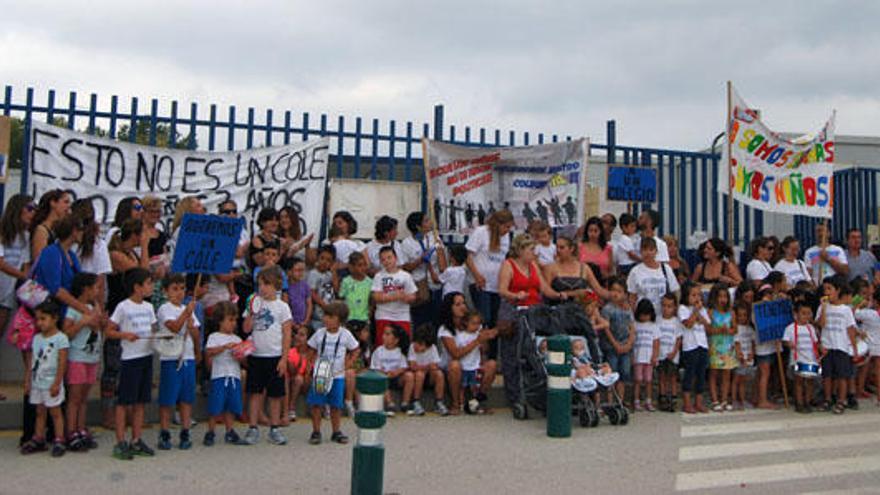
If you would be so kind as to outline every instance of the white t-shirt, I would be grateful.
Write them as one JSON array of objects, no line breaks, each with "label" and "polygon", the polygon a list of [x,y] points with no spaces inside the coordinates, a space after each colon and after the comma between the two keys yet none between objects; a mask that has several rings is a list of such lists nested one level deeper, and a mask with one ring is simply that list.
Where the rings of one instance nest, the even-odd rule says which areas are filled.
[{"label": "white t-shirt", "polygon": [[877,309],[864,308],[856,311],[854,316],[856,320],[860,325],[860,329],[866,333],[871,356],[880,356],[880,313]]},{"label": "white t-shirt", "polygon": [[[409,237],[401,241],[400,250],[404,258],[400,260],[401,264],[414,262],[421,259],[425,252],[430,251],[437,246],[432,236],[427,236],[422,239],[421,243],[413,237]],[[418,282],[428,277],[428,271],[425,263],[420,263],[418,267],[411,272],[414,281]],[[440,270],[437,260],[436,248],[431,254],[430,261],[436,272]]]},{"label": "white t-shirt", "polygon": [[[660,344],[660,348],[659,359],[666,359],[669,353],[671,353],[677,340],[682,337],[682,326],[677,317],[667,319],[661,317],[658,321]],[[671,362],[678,364],[680,356],[680,351]]]},{"label": "white t-shirt", "polygon": [[614,263],[618,266],[628,266],[636,263],[636,261],[630,258],[629,254],[632,253],[638,255],[639,253],[635,245],[632,237],[625,235],[620,235],[619,237],[613,245],[613,257]]},{"label": "white t-shirt", "polygon": [[[240,379],[241,373],[240,362],[234,358],[231,350],[227,349],[212,358],[211,379],[230,377]],[[206,349],[225,346],[230,343],[238,344],[242,342],[241,338],[234,334],[226,334],[219,332],[214,332],[207,338]]]},{"label": "white t-shirt", "polygon": [[440,359],[440,367],[445,370],[448,366],[450,360],[450,356],[443,342],[443,338],[450,338],[455,339],[454,333],[448,329],[442,324],[438,330],[437,339],[437,348]]},{"label": "white t-shirt", "polygon": [[[655,257],[655,260],[660,263],[667,263],[669,260],[668,247],[665,241],[661,238],[654,235],[654,239],[657,246],[657,253]],[[640,253],[641,239],[641,235],[637,233],[633,235],[633,248],[638,253]]]},{"label": "white t-shirt", "polygon": [[[836,272],[829,263],[821,261],[820,256],[821,248],[818,246],[813,246],[805,251],[804,256],[804,261],[810,269],[812,279],[817,285],[821,285],[820,274],[823,279],[836,274]],[[826,247],[826,252],[830,258],[834,259],[844,264],[848,263],[845,250],[838,246],[830,244]]]},{"label": "white t-shirt", "polygon": [[413,345],[411,343],[406,360],[420,366],[427,366],[433,364],[440,364],[440,357],[436,345],[432,345],[428,347],[421,353],[416,352]]},{"label": "white t-shirt", "polygon": [[[840,305],[828,304],[825,325],[822,329],[821,336],[821,342],[824,348],[828,350],[837,350],[845,352],[851,356],[855,355],[849,338],[848,329],[857,325],[851,308],[846,305]],[[817,314],[816,321],[820,321],[825,307],[824,305],[820,305]]]},{"label": "white t-shirt", "polygon": [[[157,312],[157,318],[161,330],[173,331],[166,325],[166,322],[175,321],[185,311],[185,306],[182,305],[176,306],[170,302],[163,303]],[[193,340],[188,333],[190,325],[195,328],[199,328],[200,324],[195,316],[195,312],[193,312],[190,319],[190,323],[182,327],[178,333],[185,336],[183,359],[188,360],[195,359],[194,346]],[[177,361],[176,357],[162,357],[161,361]]]},{"label": "white t-shirt", "polygon": [[[460,362],[463,371],[474,371],[480,368],[481,354],[480,346],[477,346],[465,355],[461,357]],[[479,336],[478,332],[472,333],[464,331],[456,333],[455,337],[456,345],[461,348],[476,340]]]},{"label": "white t-shirt", "polygon": [[500,246],[498,251],[490,251],[490,233],[487,226],[479,226],[471,234],[465,246],[473,257],[475,267],[486,281],[484,291],[494,293],[498,293],[498,282],[501,265],[504,261],[509,250],[509,236],[505,235],[500,238]]},{"label": "white t-shirt", "polygon": [[[691,328],[687,328],[683,323],[690,318],[694,311],[689,306],[681,305],[678,312],[678,317],[682,324],[682,352],[691,351],[700,347],[708,350],[708,343],[704,325],[699,319]],[[706,321],[710,321],[705,308],[700,310],[702,316]]]},{"label": "white t-shirt", "polygon": [[748,360],[755,349],[756,333],[754,329],[749,325],[737,325],[737,332],[734,340],[740,344],[741,351],[746,362],[740,364],[740,366],[750,366],[754,364],[752,360]]},{"label": "white t-shirt", "polygon": [[635,364],[650,364],[653,353],[653,343],[660,338],[660,331],[658,325],[654,322],[635,322],[636,337],[633,349],[633,359]]},{"label": "white t-shirt", "polygon": [[385,373],[408,368],[408,363],[399,347],[393,349],[389,349],[384,346],[379,346],[374,350],[370,360],[370,369],[381,371]]},{"label": "white t-shirt", "polygon": [[[816,364],[819,359],[813,346],[813,342],[818,340],[818,336],[816,331],[810,324],[805,325],[797,325],[797,358],[795,358],[794,348],[790,354],[790,363],[793,364],[797,362]],[[795,330],[796,324],[792,323],[786,327],[782,339],[784,341],[794,344],[795,340]]]},{"label": "white t-shirt", "polygon": [[122,339],[121,343],[122,353],[121,357],[123,361],[136,359],[146,356],[150,356],[153,352],[151,339],[145,338],[153,335],[153,326],[158,322],[152,305],[147,302],[135,303],[130,299],[126,299],[117,305],[110,320],[119,327],[119,331],[135,333],[140,338],[132,342]]},{"label": "white t-shirt", "polygon": [[757,259],[752,259],[748,264],[746,269],[747,279],[750,281],[762,281],[772,272],[772,268],[769,262]]},{"label": "white t-shirt", "polygon": [[270,301],[263,300],[260,296],[255,295],[249,306],[245,311],[244,316],[248,318],[253,310],[253,319],[252,336],[255,348],[253,356],[258,357],[278,357],[282,356],[283,338],[282,328],[284,323],[293,321],[289,305],[278,299]]},{"label": "white t-shirt", "polygon": [[371,240],[366,246],[365,248],[370,266],[373,270],[378,271],[382,269],[382,266],[380,260],[380,250],[386,246],[392,245],[398,261],[398,265],[403,264],[406,259],[401,249],[401,243],[394,241],[390,243],[381,244],[374,240]]},{"label": "white t-shirt", "polygon": [[544,266],[549,265],[555,262],[555,258],[557,250],[556,245],[552,242],[546,246],[540,243],[536,244],[535,248],[535,252],[539,265]]},{"label": "white t-shirt", "polygon": [[332,367],[334,378],[338,378],[344,376],[345,370],[345,362],[346,354],[359,348],[359,344],[357,340],[350,331],[341,326],[336,333],[329,333],[324,327],[315,332],[308,341],[308,346],[316,350],[318,354],[317,359],[326,358],[332,360],[333,364]]},{"label": "white t-shirt", "polygon": [[627,279],[627,288],[628,292],[636,295],[639,300],[644,299],[648,299],[654,305],[656,314],[661,314],[662,308],[662,297],[667,291],[667,286],[669,292],[674,292],[678,291],[680,287],[672,269],[665,264],[661,264],[658,268],[654,269],[647,267],[644,263],[640,263],[631,270]]},{"label": "white t-shirt", "polygon": [[[394,292],[402,292],[406,294],[414,294],[418,291],[412,277],[409,273],[401,269],[392,274],[389,273],[383,269],[374,276],[373,281],[372,291],[387,294]],[[400,321],[410,321],[410,305],[401,301],[379,303],[376,305],[375,320]]]},{"label": "white t-shirt", "polygon": [[[6,263],[20,270],[24,264],[30,262],[30,240],[29,233],[26,231],[17,236],[11,245],[4,245],[0,241],[0,258],[3,258]],[[9,309],[13,309],[17,307],[15,297],[15,286],[16,280],[12,277],[3,272],[0,272],[0,304]]]},{"label": "white t-shirt", "polygon": [[96,237],[91,257],[85,258],[81,253],[81,247],[76,251],[79,258],[81,271],[99,275],[112,273],[112,267],[107,242],[102,238]]},{"label": "white t-shirt", "polygon": [[336,260],[341,263],[348,264],[350,255],[355,252],[361,252],[364,248],[364,244],[359,241],[348,239],[339,239],[332,243],[336,251]]},{"label": "white t-shirt", "polygon": [[443,272],[439,274],[439,278],[443,286],[442,294],[444,297],[448,294],[454,292],[465,293],[467,274],[467,269],[463,266],[450,266]]},{"label": "white t-shirt", "polygon": [[810,272],[803,260],[796,259],[792,262],[782,259],[775,265],[774,270],[782,273],[785,275],[788,285],[793,287],[797,283],[804,280],[809,281],[810,279]]}]

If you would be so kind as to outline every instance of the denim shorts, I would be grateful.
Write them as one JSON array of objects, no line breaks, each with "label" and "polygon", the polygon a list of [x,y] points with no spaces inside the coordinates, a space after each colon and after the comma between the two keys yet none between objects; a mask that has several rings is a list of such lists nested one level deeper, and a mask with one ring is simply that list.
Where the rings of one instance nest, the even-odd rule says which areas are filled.
[{"label": "denim shorts", "polygon": [[614,372],[619,373],[621,381],[627,383],[632,382],[632,370],[631,355],[628,353],[622,354],[618,354],[612,350],[604,353],[604,357]]}]

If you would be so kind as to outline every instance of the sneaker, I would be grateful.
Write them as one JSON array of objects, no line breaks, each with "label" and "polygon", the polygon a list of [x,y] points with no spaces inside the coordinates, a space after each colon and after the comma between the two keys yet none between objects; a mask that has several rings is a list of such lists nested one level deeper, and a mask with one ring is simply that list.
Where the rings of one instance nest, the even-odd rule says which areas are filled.
[{"label": "sneaker", "polygon": [[97,442],[89,431],[81,432],[80,438],[82,439],[84,447],[89,450],[96,449],[98,446]]},{"label": "sneaker", "polygon": [[354,418],[356,414],[356,409],[354,405],[353,401],[346,401],[344,410],[345,414],[349,417]]},{"label": "sneaker", "polygon": [[203,445],[207,447],[210,447],[214,445],[215,441],[215,434],[213,431],[209,431],[205,433],[203,441]]},{"label": "sneaker", "polygon": [[179,448],[182,450],[189,450],[192,446],[192,442],[190,436],[190,432],[187,428],[180,431],[179,444]]},{"label": "sneaker", "polygon": [[346,444],[349,442],[349,438],[340,431],[336,431],[332,433],[331,437],[331,441],[341,444]]},{"label": "sneaker", "polygon": [[313,445],[317,445],[321,443],[322,441],[322,436],[320,432],[318,431],[313,431],[309,439],[309,444]]},{"label": "sneaker", "polygon": [[385,408],[385,412],[386,416],[390,417],[394,417],[396,413],[397,409],[397,405],[393,402],[389,402],[386,406]]},{"label": "sneaker", "polygon": [[724,411],[724,407],[721,403],[717,402],[714,402],[711,407],[712,411],[717,412],[722,412]]},{"label": "sneaker", "polygon": [[131,444],[131,454],[139,456],[151,457],[155,455],[155,451],[146,444],[142,439],[139,439]]},{"label": "sneaker", "polygon": [[465,409],[466,413],[471,414],[479,414],[481,409],[480,402],[476,398],[472,398],[466,402]]},{"label": "sneaker", "polygon": [[269,442],[275,445],[284,445],[287,443],[287,439],[278,427],[272,427],[269,431],[267,438]]},{"label": "sneaker", "polygon": [[84,439],[80,435],[78,432],[74,432],[69,438],[67,442],[67,450],[74,452],[81,452],[87,450],[87,448],[84,443]]},{"label": "sneaker", "polygon": [[236,445],[241,444],[242,440],[235,430],[228,430],[224,436],[225,443],[230,444]]},{"label": "sneaker", "polygon": [[56,458],[63,456],[66,450],[64,443],[61,439],[56,439],[53,444],[51,451],[51,456]]},{"label": "sneaker", "polygon": [[133,455],[130,447],[127,442],[123,441],[116,444],[113,449],[112,456],[117,459],[124,460],[133,460]]},{"label": "sneaker", "polygon": [[448,416],[450,413],[450,411],[442,400],[438,400],[435,404],[435,410],[439,415],[444,416]]},{"label": "sneaker", "polygon": [[723,404],[724,406],[724,410],[729,412],[734,410],[734,405],[728,402],[724,402]]},{"label": "sneaker", "polygon": [[291,409],[288,415],[288,420],[291,422],[295,422],[297,419],[296,411],[292,409]]},{"label": "sneaker", "polygon": [[158,438],[157,448],[160,450],[169,450],[172,448],[170,431],[166,430],[161,430],[159,434],[159,440]]},{"label": "sneaker", "polygon": [[634,401],[633,406],[633,410],[636,411],[643,411],[644,409],[642,406],[641,401],[637,399],[637,400]]},{"label": "sneaker", "polygon": [[417,401],[413,401],[411,408],[407,412],[408,415],[413,416],[422,416],[425,414],[425,410],[420,401],[416,400]]},{"label": "sneaker", "polygon": [[244,436],[243,444],[248,445],[256,445],[259,441],[260,437],[260,433],[258,427],[249,427]]},{"label": "sneaker", "polygon": [[859,408],[859,404],[854,394],[849,394],[847,397],[846,408],[854,410],[858,410]]},{"label": "sneaker", "polygon": [[653,412],[656,411],[656,408],[650,400],[645,402],[645,407],[644,405],[645,410],[649,412]]}]

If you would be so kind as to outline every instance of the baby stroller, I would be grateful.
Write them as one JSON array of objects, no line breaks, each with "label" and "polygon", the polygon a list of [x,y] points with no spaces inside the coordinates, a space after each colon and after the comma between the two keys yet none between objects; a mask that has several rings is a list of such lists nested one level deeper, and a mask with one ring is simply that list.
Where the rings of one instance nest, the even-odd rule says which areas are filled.
[{"label": "baby stroller", "polygon": [[[597,427],[600,417],[599,409],[601,409],[612,425],[627,425],[629,414],[615,386],[619,379],[619,374],[615,372],[603,374],[597,366],[591,363],[584,364],[592,367],[595,372],[591,377],[577,377],[577,369],[572,369],[572,380],[573,408],[578,416],[580,425],[584,427]],[[611,401],[601,402],[602,397],[607,397],[610,392]]]}]

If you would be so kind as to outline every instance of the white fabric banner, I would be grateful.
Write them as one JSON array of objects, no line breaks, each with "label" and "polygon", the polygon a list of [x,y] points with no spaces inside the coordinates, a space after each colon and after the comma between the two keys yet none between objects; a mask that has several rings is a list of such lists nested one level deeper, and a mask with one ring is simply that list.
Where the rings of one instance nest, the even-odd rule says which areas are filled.
[{"label": "white fabric banner", "polygon": [[584,209],[583,203],[589,145],[587,137],[571,141],[523,147],[506,147],[496,148],[459,146],[427,139],[423,141],[426,175],[433,204],[433,211],[440,233],[466,235],[484,222],[493,211],[508,208],[514,216],[517,229],[524,229],[530,221],[538,219],[545,221],[553,227],[576,227],[583,221]]},{"label": "white fabric banner", "polygon": [[31,128],[27,190],[35,198],[52,189],[68,190],[75,198],[93,198],[98,222],[106,227],[112,223],[117,203],[125,197],[155,195],[163,200],[163,221],[168,227],[178,200],[193,195],[201,197],[209,213],[216,214],[220,203],[228,199],[236,201],[240,215],[246,218],[249,228],[260,209],[271,206],[278,209],[289,204],[299,211],[304,234],[317,233],[320,229],[325,199],[329,138],[287,145],[226,152],[205,152],[144,146],[94,136],[34,121]]},{"label": "white fabric banner", "polygon": [[729,174],[719,173],[718,191],[727,195],[732,184],[734,198],[746,205],[767,211],[827,218],[832,217],[834,200],[833,179],[835,117],[834,113],[822,129],[814,135],[806,135],[790,140],[769,129],[761,120],[757,112],[752,108],[733,90],[732,117],[728,127],[728,138],[731,143],[732,161],[728,156],[728,146],[723,147],[721,166],[726,168],[730,163]]}]

